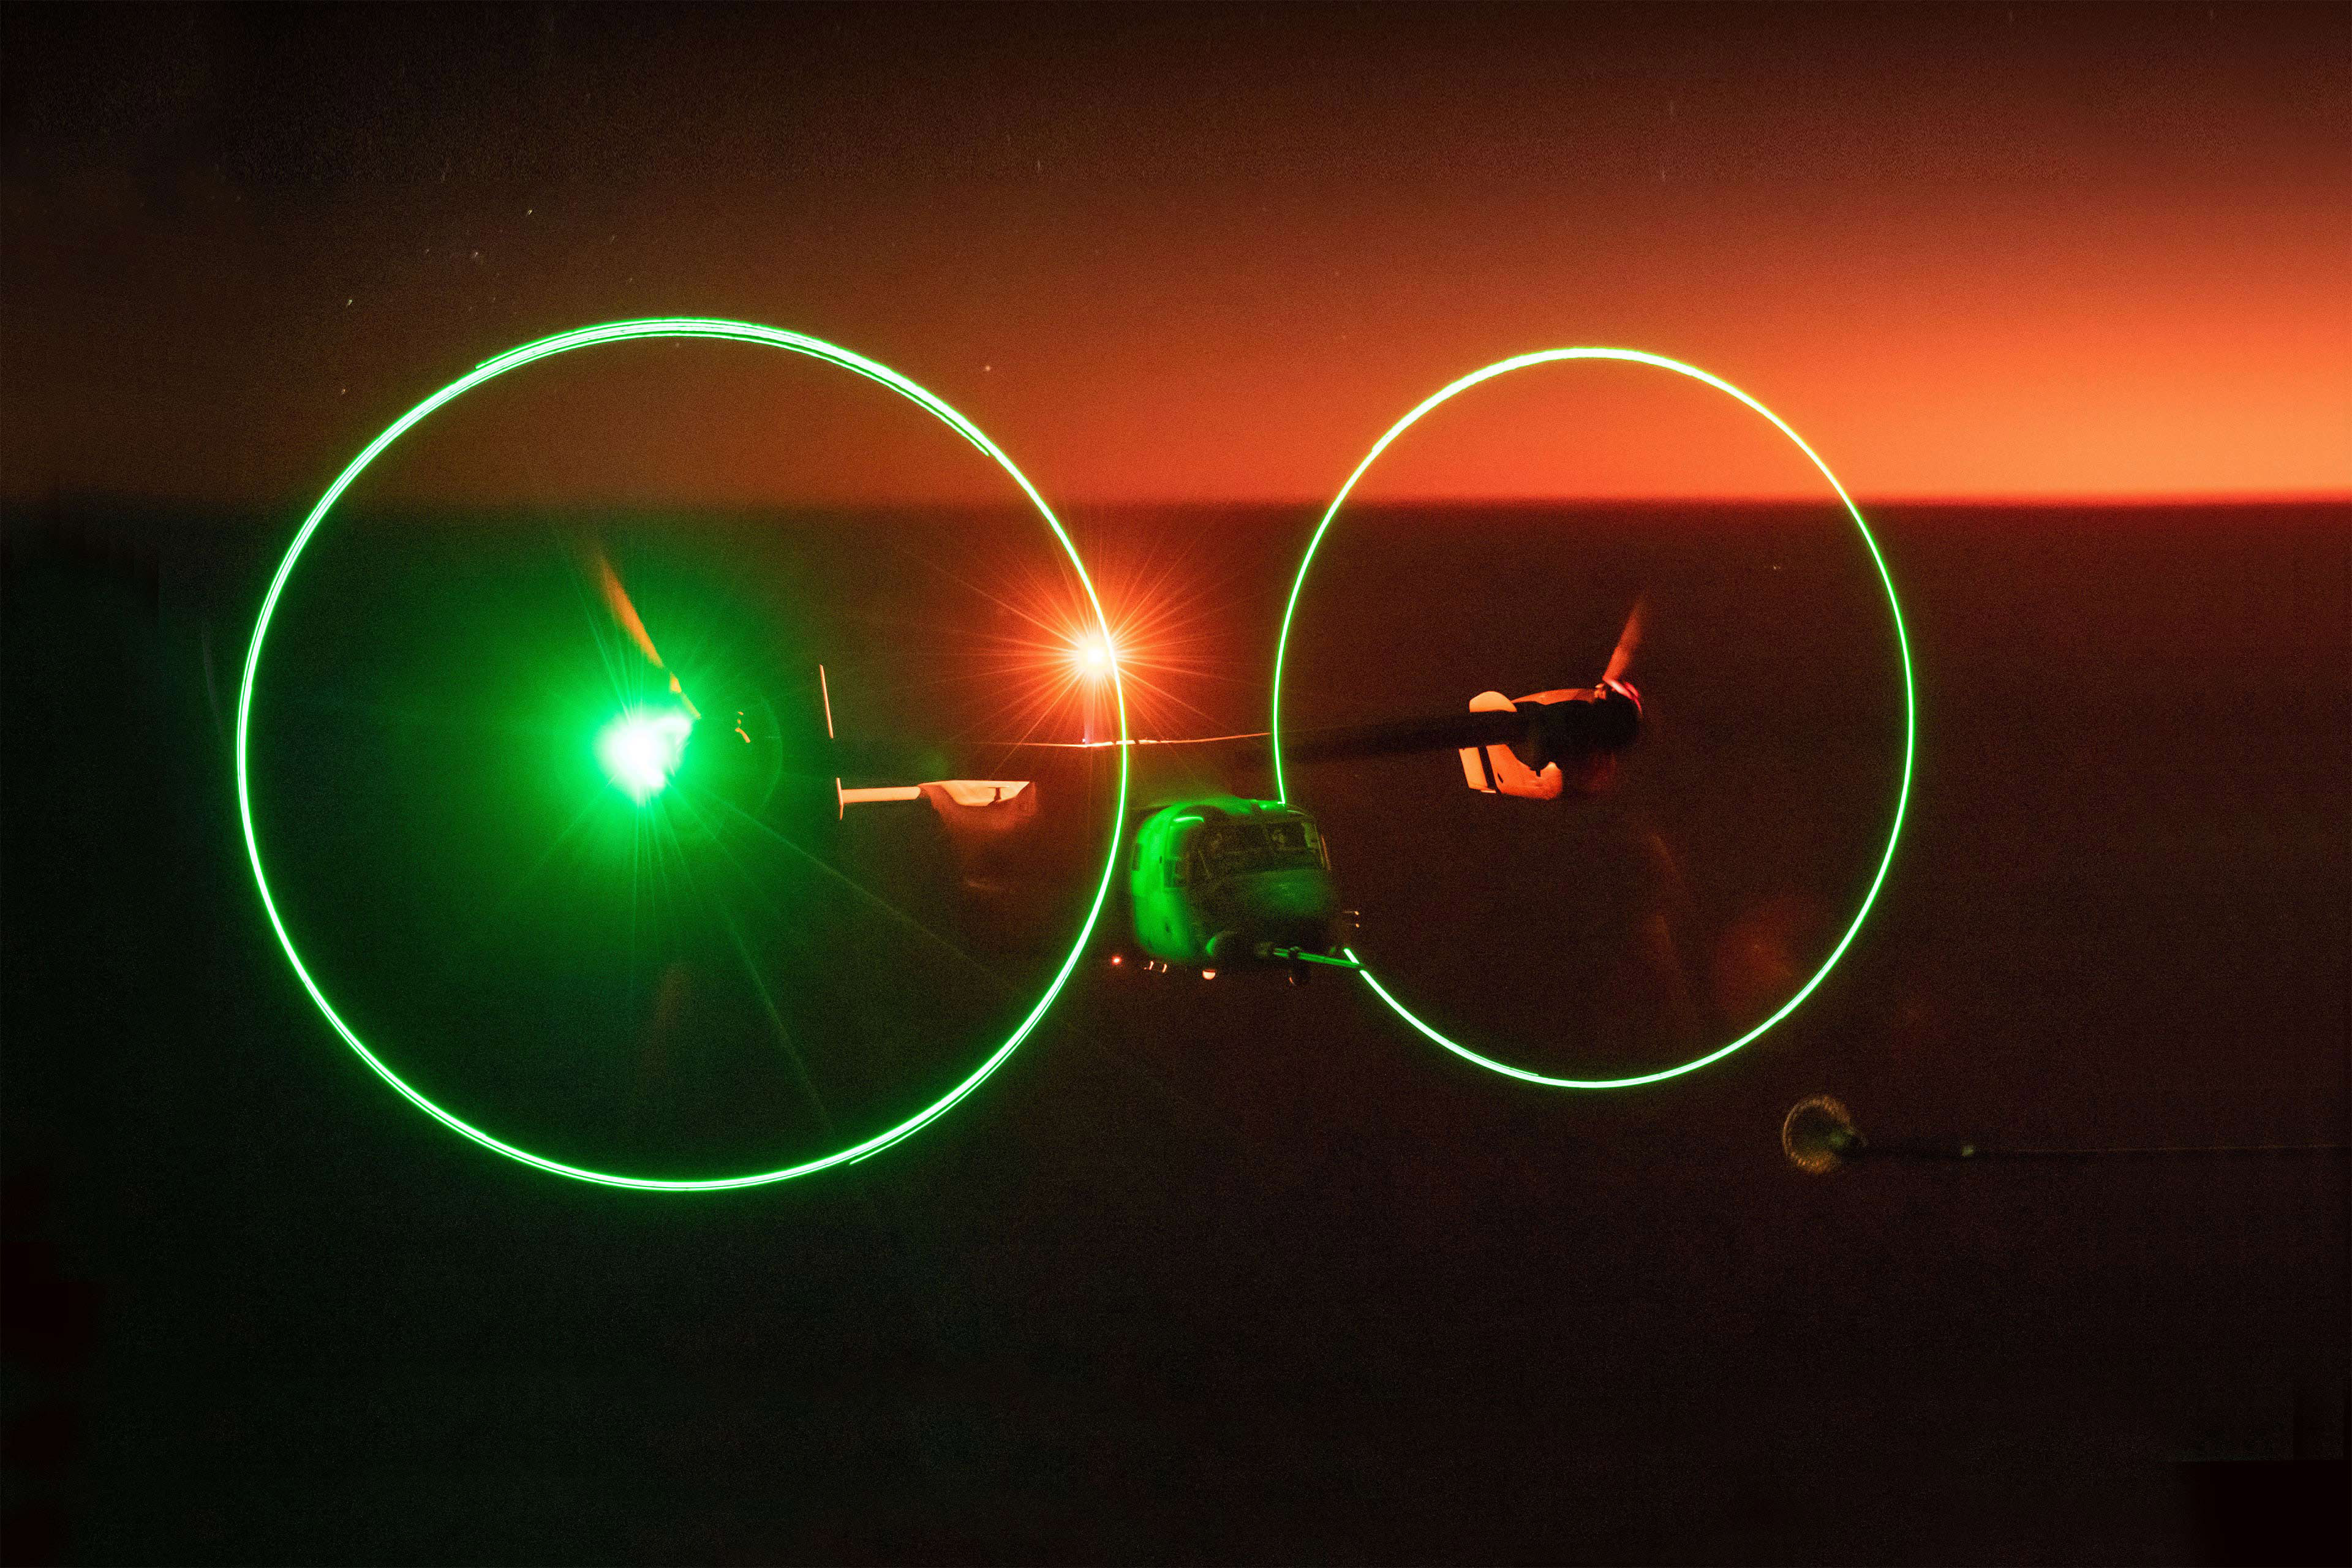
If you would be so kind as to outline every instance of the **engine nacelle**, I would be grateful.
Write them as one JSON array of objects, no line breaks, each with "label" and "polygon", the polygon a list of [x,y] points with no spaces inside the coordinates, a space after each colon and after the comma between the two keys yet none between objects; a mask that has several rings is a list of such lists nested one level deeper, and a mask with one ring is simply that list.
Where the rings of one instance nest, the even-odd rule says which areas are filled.
[{"label": "engine nacelle", "polygon": [[[1557,763],[1549,763],[1538,772],[1521,761],[1509,746],[1498,743],[1482,747],[1461,747],[1459,754],[1469,788],[1483,793],[1499,793],[1523,798],[1548,800],[1559,797],[1564,784]],[[1491,689],[1473,697],[1468,705],[1471,711],[1517,711],[1517,703]]]},{"label": "engine nacelle", "polygon": [[1638,734],[1641,712],[1639,694],[1625,681],[1609,679],[1596,688],[1554,689],[1511,700],[1491,689],[1470,700],[1471,712],[1516,712],[1531,704],[1536,709],[1524,751],[1502,742],[1458,749],[1466,784],[1475,792],[1550,801],[1568,792],[1585,796],[1600,793],[1615,781],[1619,752]]}]

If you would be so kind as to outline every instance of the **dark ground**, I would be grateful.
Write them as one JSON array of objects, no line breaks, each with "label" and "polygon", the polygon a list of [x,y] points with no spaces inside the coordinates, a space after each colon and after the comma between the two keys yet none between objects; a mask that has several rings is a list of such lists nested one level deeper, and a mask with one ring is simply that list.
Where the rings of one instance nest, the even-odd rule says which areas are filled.
[{"label": "dark ground", "polygon": [[[1350,984],[1138,994],[1089,963],[1066,1004],[974,1100],[881,1159],[785,1185],[688,1197],[620,1193],[538,1175],[449,1136],[391,1096],[320,1025],[261,921],[238,842],[224,717],[249,621],[291,521],[145,519],[75,508],[10,520],[6,586],[6,1551],[11,1561],[185,1562],[957,1560],[2124,1562],[2343,1560],[2347,1172],[2341,1157],[2116,1160],[1795,1173],[1775,1146],[1781,1111],[1807,1092],[1837,1092],[1872,1130],[2053,1146],[2342,1142],[2347,1112],[2347,949],[2352,949],[2352,521],[2342,509],[1875,510],[1915,637],[1922,716],[1915,813],[1880,907],[1842,967],[1787,1027],[1706,1073],[1624,1095],[1568,1098],[1483,1074],[1421,1042]],[[1889,689],[1874,614],[1738,617],[1622,561],[1595,574],[1521,523],[1478,530],[1467,577],[1334,554],[1348,606],[1389,583],[1394,603],[1310,633],[1336,710],[1370,649],[1413,656],[1381,679],[1459,701],[1445,596],[1507,556],[1523,594],[1497,621],[1557,626],[1565,668],[1527,670],[1528,685],[1590,680],[1633,585],[1663,599],[1645,688],[1657,721],[1653,779],[1575,821],[1660,826],[1696,884],[1690,929],[1717,946],[1785,881],[1778,941],[1801,955],[1862,873],[1887,791]],[[1084,538],[1209,564],[1246,647],[1208,715],[1246,723],[1302,512],[1223,528],[1205,514],[1092,520]],[[1543,879],[1379,822],[1345,795],[1328,808],[1389,941],[1434,917],[1398,902]],[[1541,922],[1495,922],[1396,956],[1432,987],[1487,963],[1498,1008],[1588,1007],[1592,957],[1496,951]],[[1681,545],[1727,573],[1769,568],[1752,532]],[[1706,1005],[1738,1015],[1738,975],[1692,951]]]}]

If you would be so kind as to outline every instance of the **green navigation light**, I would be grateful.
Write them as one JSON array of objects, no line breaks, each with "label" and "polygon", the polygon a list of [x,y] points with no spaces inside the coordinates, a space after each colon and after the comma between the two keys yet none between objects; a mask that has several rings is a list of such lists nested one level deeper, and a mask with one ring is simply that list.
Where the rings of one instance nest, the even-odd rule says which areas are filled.
[{"label": "green navigation light", "polygon": [[1277,797],[1288,801],[1283,758],[1283,669],[1295,616],[1315,554],[1350,494],[1380,455],[1424,416],[1469,388],[1510,372],[1551,363],[1578,360],[1614,361],[1649,365],[1701,382],[1728,395],[1769,421],[1810,459],[1843,503],[1870,555],[1885,591],[1896,641],[1905,704],[1901,779],[1879,864],[1853,919],[1822,964],[1776,1012],[1727,1043],[1681,1064],[1654,1072],[1609,1079],[1574,1079],[1544,1075],[1496,1059],[1451,1038],[1422,1019],[1379,980],[1368,965],[1359,970],[1369,987],[1408,1025],[1443,1048],[1483,1068],[1528,1082],[1565,1089],[1599,1089],[1627,1088],[1672,1079],[1717,1062],[1756,1040],[1791,1014],[1823,981],[1854,942],[1885,880],[1904,822],[1912,783],[1916,729],[1916,689],[1904,618],[1886,563],[1858,507],[1822,459],[1790,426],[1752,396],[1707,372],[1663,356],[1628,349],[1579,347],[1533,353],[1497,362],[1450,384],[1410,411],[1381,437],[1342,486],[1314,531],[1299,565],[1281,620],[1272,681],[1270,731]]},{"label": "green navigation light", "polygon": [[1129,782],[1128,714],[1121,670],[1114,661],[1109,678],[1119,741],[1117,789],[1106,827],[1102,866],[1088,910],[1056,972],[1017,1026],[993,1047],[972,1072],[929,1106],[905,1120],[822,1157],[765,1171],[719,1178],[660,1178],[597,1171],[549,1158],[500,1139],[436,1104],[400,1077],[341,1017],[301,960],[269,887],[255,825],[248,751],[257,687],[266,637],[296,565],[336,503],[367,468],[405,433],[437,410],[480,384],[543,358],[599,344],[638,340],[719,340],[772,347],[823,361],[884,385],[935,416],[998,466],[1036,510],[1073,567],[1106,645],[1113,636],[1097,593],[1072,540],[1034,485],[1001,449],[961,414],[904,375],[847,350],[803,334],[740,321],[697,318],[661,318],[600,324],[538,340],[488,360],[417,405],[372,441],[341,472],[308,515],[272,578],[251,637],[239,691],[234,759],[242,833],[265,913],[299,983],[336,1034],[395,1092],[449,1130],[505,1157],[558,1175],[612,1186],[656,1191],[710,1191],[780,1182],[869,1157],[912,1135],[948,1112],[985,1081],[1037,1027],[1069,980],[1101,916],[1118,861],[1118,829],[1126,813]]},{"label": "green navigation light", "polygon": [[679,768],[693,722],[681,710],[625,712],[606,724],[596,738],[595,749],[598,761],[614,784],[642,805],[665,789]]}]

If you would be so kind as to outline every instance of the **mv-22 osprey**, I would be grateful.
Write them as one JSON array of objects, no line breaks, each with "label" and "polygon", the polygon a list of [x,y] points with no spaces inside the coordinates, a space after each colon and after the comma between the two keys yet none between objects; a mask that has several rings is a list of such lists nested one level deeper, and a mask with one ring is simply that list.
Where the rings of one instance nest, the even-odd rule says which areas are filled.
[{"label": "mv-22 osprey", "polygon": [[[1128,917],[1122,942],[1138,968],[1154,973],[1283,970],[1297,984],[1317,966],[1360,967],[1346,952],[1360,917],[1341,902],[1325,836],[1314,815],[1295,803],[1225,793],[1171,795],[1146,783],[1127,825],[1127,847],[1115,877]],[[1639,736],[1643,711],[1639,693],[1626,677],[1641,631],[1637,605],[1598,682],[1509,698],[1491,689],[1470,700],[1466,711],[1285,734],[1283,763],[1307,765],[1423,752],[1454,752],[1469,790],[1541,802],[1598,794],[1614,779],[1620,756]],[[1011,843],[1036,818],[1039,789],[1034,779],[945,779],[914,783],[876,783],[862,748],[836,741],[835,810],[928,803],[955,838]],[[1195,771],[1204,753],[1237,771],[1264,763],[1272,738],[1257,734],[1202,740],[1138,740],[1018,746],[1013,752],[1127,746],[1136,761],[1180,750]],[[829,737],[833,729],[830,691],[824,691]]]}]

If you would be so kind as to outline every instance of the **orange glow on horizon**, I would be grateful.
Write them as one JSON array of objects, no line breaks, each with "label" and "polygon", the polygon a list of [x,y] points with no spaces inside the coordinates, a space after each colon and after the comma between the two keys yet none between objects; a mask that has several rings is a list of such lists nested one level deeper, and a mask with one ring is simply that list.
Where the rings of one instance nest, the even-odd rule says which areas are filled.
[{"label": "orange glow on horizon", "polygon": [[[522,342],[593,321],[684,313],[744,319],[814,332],[913,376],[975,422],[1055,504],[1305,504],[1328,500],[1379,434],[1451,379],[1510,355],[1573,345],[1637,348],[1706,368],[1788,418],[1864,501],[2352,497],[2352,164],[2339,6],[2194,6],[1241,8],[1141,20],[1127,7],[1059,11],[1027,41],[988,7],[679,12],[657,51],[592,10],[545,40],[547,79],[597,83],[479,149],[451,145],[453,105],[510,90],[499,47],[428,50],[443,98],[394,92],[376,56],[316,44],[298,78],[253,64],[259,103],[291,91],[376,104],[373,128],[331,158],[299,137],[259,137],[225,159],[210,138],[297,121],[232,101],[233,71],[154,76],[205,40],[200,15],[89,12],[47,46],[83,73],[19,64],[27,105],[7,174],[10,405],[0,426],[0,495],[14,502],[101,496],[268,509],[319,491],[372,437],[465,368]],[[355,505],[822,507],[1012,503],[1001,473],[877,386],[736,349],[676,344],[562,357],[431,418],[373,470]],[[1629,383],[1628,404],[1525,425],[1475,407],[1389,484],[1394,499],[1812,498],[1763,458],[1694,451],[1694,426]],[[121,70],[158,118],[141,141],[70,94]],[[815,58],[843,74],[825,90],[777,94],[777,73]],[[395,59],[411,45],[396,9],[361,25],[352,25]]]}]

